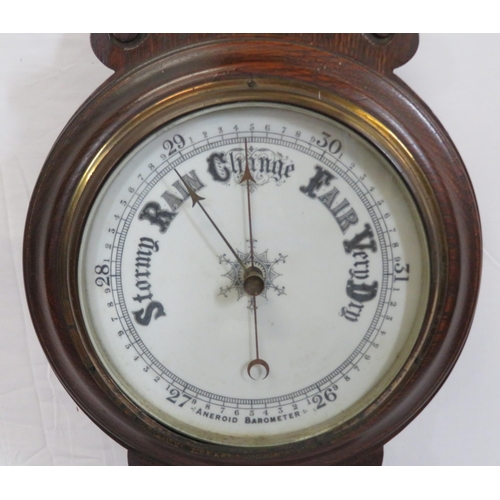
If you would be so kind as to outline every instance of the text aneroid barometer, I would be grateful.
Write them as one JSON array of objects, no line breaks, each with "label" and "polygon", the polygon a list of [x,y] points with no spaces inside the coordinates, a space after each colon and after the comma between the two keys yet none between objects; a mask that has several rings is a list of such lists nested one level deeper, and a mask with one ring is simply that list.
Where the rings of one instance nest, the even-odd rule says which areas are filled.
[{"label": "text aneroid barometer", "polygon": [[95,35],[92,40],[96,55],[117,72],[77,113],[52,150],[34,194],[27,225],[25,252],[26,284],[35,325],[54,369],[75,400],[103,430],[129,449],[129,463],[202,464],[380,464],[383,444],[408,423],[437,391],[452,367],[467,335],[477,294],[480,263],[479,221],[473,193],[457,152],[432,115],[391,72],[413,55],[419,39],[413,35],[331,35],[190,35]]}]

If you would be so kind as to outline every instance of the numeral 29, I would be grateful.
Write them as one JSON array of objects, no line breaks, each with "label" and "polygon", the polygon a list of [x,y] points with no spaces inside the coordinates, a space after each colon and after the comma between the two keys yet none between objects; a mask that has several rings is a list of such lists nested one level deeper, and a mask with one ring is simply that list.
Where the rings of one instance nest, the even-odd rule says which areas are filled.
[{"label": "numeral 29", "polygon": [[168,150],[168,156],[170,156],[174,154],[180,150],[185,146],[185,140],[182,135],[177,134],[172,137],[172,140],[165,140],[163,143],[163,147],[167,152]]}]

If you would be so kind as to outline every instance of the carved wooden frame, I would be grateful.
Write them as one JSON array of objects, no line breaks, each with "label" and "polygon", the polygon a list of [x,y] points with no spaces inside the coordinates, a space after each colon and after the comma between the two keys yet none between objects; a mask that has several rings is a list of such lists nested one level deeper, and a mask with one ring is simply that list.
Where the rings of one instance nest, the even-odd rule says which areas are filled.
[{"label": "carved wooden frame", "polygon": [[[108,35],[94,35],[91,43],[98,57],[117,72],[86,101],[63,131],[46,162],[32,198],[25,233],[24,266],[27,295],[32,317],[41,343],[56,374],[77,403],[104,431],[128,449],[130,464],[161,463],[165,464],[260,465],[371,464],[382,463],[382,446],[414,418],[437,392],[456,362],[468,334],[478,294],[481,265],[481,237],[478,210],[467,172],[454,146],[441,125],[419,98],[393,74],[393,69],[410,59],[419,45],[416,35],[391,35],[383,37],[358,35],[190,35],[177,34],[121,38]],[[77,193],[91,165],[131,122],[174,95],[197,93],[202,104],[204,88],[228,85],[232,82],[248,89],[253,99],[269,96],[269,83],[292,89],[319,101],[322,92],[334,95],[359,109],[394,134],[418,165],[422,181],[433,197],[435,221],[424,219],[428,235],[437,235],[442,242],[431,247],[431,261],[438,270],[433,286],[440,290],[429,314],[429,330],[415,354],[384,400],[370,409],[369,419],[362,413],[342,429],[293,444],[258,449],[229,447],[196,441],[171,430],[151,419],[112,386],[82,340],[82,327],[75,310],[75,262],[86,211],[73,218]],[[99,175],[84,184],[89,207],[106,175]]]}]

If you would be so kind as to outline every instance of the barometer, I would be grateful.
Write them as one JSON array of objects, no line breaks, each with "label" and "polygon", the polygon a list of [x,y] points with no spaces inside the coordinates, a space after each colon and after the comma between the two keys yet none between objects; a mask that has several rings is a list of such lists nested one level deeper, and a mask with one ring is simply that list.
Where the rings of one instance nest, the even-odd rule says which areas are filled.
[{"label": "barometer", "polygon": [[94,53],[116,73],[86,101],[61,134],[45,163],[31,203],[25,238],[25,280],[32,317],[41,342],[58,377],[77,403],[104,431],[129,450],[129,464],[295,465],[381,464],[384,444],[419,414],[445,380],[465,343],[477,298],[481,260],[480,226],[474,195],[464,167],[450,139],[428,109],[391,71],[414,55],[419,37],[410,34],[162,35],[92,35]]}]

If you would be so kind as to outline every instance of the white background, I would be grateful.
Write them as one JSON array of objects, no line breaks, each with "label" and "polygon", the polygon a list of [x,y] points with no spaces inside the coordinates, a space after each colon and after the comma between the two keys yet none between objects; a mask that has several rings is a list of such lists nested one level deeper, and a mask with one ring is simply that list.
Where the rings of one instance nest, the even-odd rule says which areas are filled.
[{"label": "white background", "polygon": [[[45,158],[61,130],[79,106],[111,73],[92,55],[88,35],[0,35],[0,465],[109,465],[126,463],[126,453],[95,426],[66,394],[49,367],[32,327],[24,296],[22,269],[22,243],[25,217],[30,197]],[[413,60],[397,72],[432,109],[448,131],[464,160],[475,188],[482,218],[484,245],[482,288],[474,324],[464,351],[446,384],[420,416],[385,447],[384,465],[500,465],[500,338],[497,326],[500,307],[500,226],[497,222],[500,212],[500,170],[498,148],[500,144],[500,35],[422,35],[419,50]]]}]

